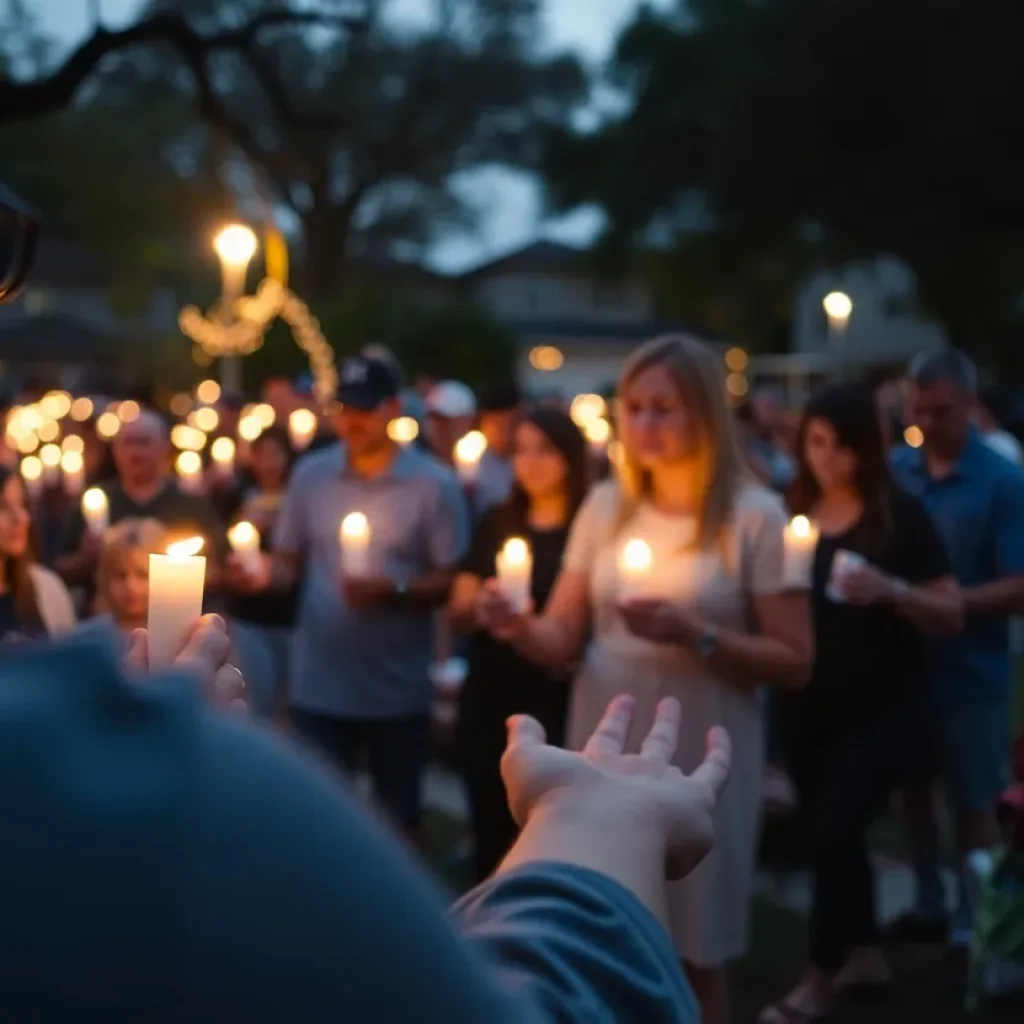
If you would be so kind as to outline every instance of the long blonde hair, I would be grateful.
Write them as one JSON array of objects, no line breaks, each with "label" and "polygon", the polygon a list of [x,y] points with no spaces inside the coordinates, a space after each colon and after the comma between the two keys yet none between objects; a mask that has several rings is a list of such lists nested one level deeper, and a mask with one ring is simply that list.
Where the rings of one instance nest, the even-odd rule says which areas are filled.
[{"label": "long blonde hair", "polygon": [[[686,409],[693,443],[691,458],[699,495],[697,499],[698,513],[697,546],[704,551],[719,545],[730,522],[739,493],[748,477],[746,462],[743,456],[734,417],[727,402],[721,357],[706,344],[688,335],[673,334],[656,338],[634,351],[624,365],[617,387],[618,403],[623,403],[628,388],[639,375],[655,366],[662,366],[668,371]],[[635,512],[639,504],[651,491],[650,473],[642,468],[637,461],[622,409],[619,413],[622,455],[618,470],[622,498],[618,518],[620,529]]]},{"label": "long blonde hair", "polygon": [[127,518],[109,528],[104,535],[97,574],[97,586],[95,609],[98,613],[109,613],[113,611],[109,598],[111,577],[118,572],[123,571],[133,553],[140,552],[146,555],[164,553],[167,541],[167,531],[162,523],[152,518]]}]

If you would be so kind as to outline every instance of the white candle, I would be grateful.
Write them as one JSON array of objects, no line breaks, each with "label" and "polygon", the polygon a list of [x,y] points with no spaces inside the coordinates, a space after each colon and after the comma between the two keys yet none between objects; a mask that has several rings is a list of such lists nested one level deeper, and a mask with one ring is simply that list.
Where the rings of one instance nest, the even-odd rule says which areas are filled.
[{"label": "white candle", "polygon": [[814,557],[819,537],[819,528],[805,516],[799,514],[785,527],[784,536],[785,557],[784,562],[784,583],[787,588],[797,590],[806,590],[811,588]]},{"label": "white candle", "polygon": [[229,479],[234,476],[236,448],[235,443],[231,437],[222,436],[217,438],[211,446],[210,453],[218,474],[223,479]]},{"label": "white candle", "polygon": [[149,668],[162,669],[171,665],[184,648],[202,612],[203,595],[206,572],[206,558],[198,554],[203,545],[202,539],[197,537],[169,546],[165,555],[150,554],[148,632]]},{"label": "white candle", "polygon": [[608,420],[602,417],[598,417],[588,421],[584,428],[584,433],[592,451],[595,456],[602,457],[606,455],[611,437],[611,426]]},{"label": "white candle", "polygon": [[528,608],[531,590],[533,564],[531,548],[523,538],[513,537],[507,540],[496,558],[497,577],[504,594],[519,612],[524,612]]},{"label": "white candle", "polygon": [[317,427],[317,416],[310,410],[303,407],[292,412],[289,417],[288,424],[289,437],[293,448],[297,451],[304,451],[311,443],[316,433]]},{"label": "white candle", "polygon": [[39,453],[39,457],[43,468],[43,483],[48,488],[58,486],[60,479],[60,468],[62,453],[59,446],[51,443],[43,446]]},{"label": "white candle", "polygon": [[342,520],[339,533],[342,559],[342,571],[345,576],[355,578],[369,576],[371,531],[366,515],[359,511],[350,513]]},{"label": "white candle", "polygon": [[460,478],[465,483],[471,483],[475,482],[480,461],[487,447],[486,437],[479,431],[470,431],[457,442],[454,449],[454,460]]},{"label": "white candle", "polygon": [[245,521],[240,521],[229,530],[227,536],[233,551],[238,554],[246,571],[254,575],[258,573],[261,567],[260,544],[260,535],[252,523]]},{"label": "white candle", "polygon": [[62,453],[60,464],[63,476],[65,493],[76,498],[81,495],[84,488],[84,459],[81,452],[69,450]]},{"label": "white candle", "polygon": [[618,562],[618,596],[623,599],[648,596],[650,588],[651,572],[653,564],[653,553],[648,543],[637,537],[626,542],[620,552]]},{"label": "white candle", "polygon": [[91,488],[83,494],[81,506],[83,515],[88,529],[94,536],[103,536],[109,525],[109,504],[105,492],[98,488]]},{"label": "white candle", "polygon": [[177,458],[175,464],[182,490],[194,494],[202,491],[202,460],[199,454],[193,451],[182,451]]},{"label": "white candle", "polygon": [[27,497],[31,501],[37,501],[41,495],[42,487],[43,465],[38,457],[31,455],[21,460],[20,469]]}]

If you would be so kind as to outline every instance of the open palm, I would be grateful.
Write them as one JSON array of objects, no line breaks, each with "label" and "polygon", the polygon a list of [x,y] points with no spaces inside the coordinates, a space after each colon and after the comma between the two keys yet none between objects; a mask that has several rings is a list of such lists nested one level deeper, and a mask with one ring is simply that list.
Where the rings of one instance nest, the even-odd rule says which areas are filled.
[{"label": "open palm", "polygon": [[670,877],[679,878],[692,871],[714,844],[713,811],[727,783],[731,759],[730,739],[724,729],[716,728],[709,731],[705,761],[689,776],[671,763],[678,740],[681,707],[674,698],[660,702],[652,727],[638,754],[624,753],[635,701],[626,695],[614,699],[582,752],[576,753],[546,744],[542,726],[528,715],[510,719],[508,744],[501,766],[512,815],[521,827],[541,800],[556,792],[593,807],[607,809],[610,820],[641,820],[662,830],[668,854],[667,869]]}]

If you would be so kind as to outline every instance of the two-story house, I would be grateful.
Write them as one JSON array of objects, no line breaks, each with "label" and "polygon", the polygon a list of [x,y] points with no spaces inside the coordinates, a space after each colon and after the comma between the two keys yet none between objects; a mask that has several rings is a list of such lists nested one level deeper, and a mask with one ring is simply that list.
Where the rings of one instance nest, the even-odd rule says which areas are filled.
[{"label": "two-story house", "polygon": [[680,324],[658,319],[650,291],[638,275],[610,282],[595,274],[586,251],[550,241],[540,241],[474,269],[460,277],[460,284],[473,299],[516,334],[521,343],[520,381],[535,390],[556,390],[569,394],[604,390],[616,381],[624,359],[637,345],[663,332],[686,329]]},{"label": "two-story house", "polygon": [[0,307],[0,382],[8,394],[37,382],[47,387],[61,387],[73,391],[113,391],[136,384],[140,360],[133,358],[135,348],[153,344],[158,337],[176,332],[177,299],[171,290],[155,290],[141,315],[129,317],[118,313],[110,299],[112,283],[100,259],[80,246],[44,234],[39,243],[36,262],[27,287],[15,301]]}]

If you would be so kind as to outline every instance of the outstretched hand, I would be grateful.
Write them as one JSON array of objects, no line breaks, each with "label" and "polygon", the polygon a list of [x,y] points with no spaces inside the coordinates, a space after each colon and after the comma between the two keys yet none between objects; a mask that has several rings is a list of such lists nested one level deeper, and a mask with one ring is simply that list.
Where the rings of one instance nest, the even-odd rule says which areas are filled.
[{"label": "outstretched hand", "polygon": [[[218,615],[206,615],[199,619],[187,644],[175,660],[175,668],[188,672],[197,677],[208,700],[216,707],[245,711],[245,683],[240,670],[229,662],[230,644],[224,620]],[[148,635],[146,629],[138,629],[133,634],[130,648],[124,662],[128,669],[141,673],[149,672]]]},{"label": "outstretched hand", "polygon": [[581,754],[547,745],[542,725],[528,715],[510,718],[508,744],[501,766],[512,815],[521,828],[540,807],[552,801],[571,814],[588,808],[607,819],[610,828],[630,822],[657,832],[666,852],[666,869],[670,878],[682,878],[696,867],[714,844],[713,812],[728,780],[731,762],[731,744],[726,730],[714,727],[707,736],[707,757],[689,776],[671,763],[677,745],[681,713],[678,701],[668,698],[659,704],[653,725],[637,754],[624,753],[635,704],[630,696],[615,697]]}]

